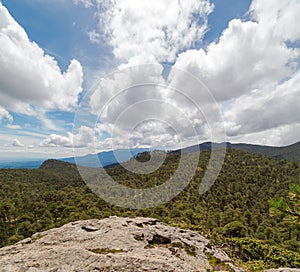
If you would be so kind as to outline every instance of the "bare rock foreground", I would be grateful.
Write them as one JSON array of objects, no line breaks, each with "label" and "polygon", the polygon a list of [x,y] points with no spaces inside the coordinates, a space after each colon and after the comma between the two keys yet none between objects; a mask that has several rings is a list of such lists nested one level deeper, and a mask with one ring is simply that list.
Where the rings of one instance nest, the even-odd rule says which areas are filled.
[{"label": "bare rock foreground", "polygon": [[209,240],[195,232],[171,227],[155,219],[147,218],[127,218],[112,217],[101,220],[89,220],[70,223],[58,228],[36,234],[14,245],[0,249],[0,272],[84,272],[88,271],[97,272],[140,272],[144,271],[171,272],[229,271],[234,271],[238,272],[243,270],[233,265],[229,257],[221,250],[211,246]]}]

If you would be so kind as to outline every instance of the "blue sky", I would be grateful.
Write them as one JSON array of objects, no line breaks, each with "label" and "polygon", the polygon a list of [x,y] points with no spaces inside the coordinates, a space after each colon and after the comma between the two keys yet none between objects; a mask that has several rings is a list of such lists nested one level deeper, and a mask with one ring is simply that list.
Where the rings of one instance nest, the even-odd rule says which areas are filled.
[{"label": "blue sky", "polygon": [[25,30],[31,40],[36,42],[48,54],[55,57],[60,67],[63,71],[68,67],[70,60],[74,58],[79,60],[83,65],[99,69],[106,68],[105,64],[111,56],[109,48],[106,44],[100,45],[96,45],[90,42],[87,35],[87,31],[91,30],[97,26],[97,21],[94,17],[94,10],[86,9],[80,5],[75,5],[70,1],[33,1],[29,0],[21,1],[11,0],[13,1],[2,1],[3,5],[6,6],[11,14],[15,19]]},{"label": "blue sky", "polygon": [[[182,5],[172,4],[165,17],[160,15],[169,1],[151,8],[143,1],[138,2],[119,0],[114,3],[107,1],[87,0],[59,0],[51,1],[29,0],[3,0],[0,16],[0,32],[4,46],[0,46],[0,70],[4,71],[0,80],[0,148],[3,159],[21,157],[65,157],[72,154],[74,146],[84,153],[110,149],[109,144],[112,126],[117,132],[115,139],[117,147],[124,147],[126,141],[121,137],[129,131],[130,124],[125,121],[118,127],[110,116],[99,117],[97,129],[79,126],[72,133],[75,114],[84,96],[88,93],[87,101],[94,116],[97,111],[92,102],[102,98],[88,92],[98,81],[117,69],[147,63],[166,64],[181,69],[199,78],[208,87],[220,109],[228,141],[277,145],[286,145],[299,140],[297,131],[300,127],[299,114],[295,100],[299,92],[299,31],[289,26],[293,22],[297,27],[299,1],[291,1],[286,5],[276,0],[270,8],[267,0],[248,1],[244,0],[182,1]],[[172,146],[172,141],[181,141],[185,145],[194,143],[195,139],[183,132],[187,128],[181,127],[177,136],[166,133],[166,127],[148,122],[134,134],[135,146]],[[126,109],[135,103],[137,95],[133,99],[131,94],[117,102]],[[208,125],[196,128],[201,135],[200,140],[210,140]],[[193,124],[201,122],[196,114],[189,117]],[[117,114],[113,104],[108,107],[108,113]],[[90,144],[73,144],[73,141],[86,141],[91,140]],[[114,90],[107,88],[102,96],[113,94]],[[218,135],[214,139],[223,140],[223,135]],[[280,19],[275,16],[279,13],[283,14]],[[158,35],[162,29],[165,37]],[[171,11],[174,15],[178,22],[174,22]],[[24,33],[28,35],[29,40],[24,39]],[[149,90],[144,90],[149,99]],[[179,107],[186,114],[185,110],[183,105]],[[290,105],[290,110],[285,109],[285,105]],[[166,90],[160,97],[168,95]],[[274,107],[278,101],[283,104]],[[178,106],[179,101],[172,101]],[[154,135],[149,134],[149,127]],[[95,146],[95,139],[100,142]]]},{"label": "blue sky", "polygon": [[[114,63],[108,58],[113,58],[110,48],[105,44],[94,44],[90,42],[87,36],[87,31],[97,28],[97,22],[93,10],[87,9],[80,5],[75,5],[70,1],[50,1],[52,2],[25,0],[24,1],[12,0],[2,0],[3,4],[15,19],[26,31],[30,39],[36,42],[44,49],[46,53],[54,56],[62,70],[65,70],[68,66],[70,59],[74,58],[79,60],[83,65],[91,67],[95,69],[101,69],[105,70],[107,65],[109,70]],[[214,0],[215,8],[213,12],[208,16],[209,20],[209,30],[204,37],[203,43],[204,45],[218,39],[224,29],[228,26],[228,22],[234,18],[243,18],[248,11],[251,1],[247,0],[238,1],[230,0],[225,1],[219,0]]]}]

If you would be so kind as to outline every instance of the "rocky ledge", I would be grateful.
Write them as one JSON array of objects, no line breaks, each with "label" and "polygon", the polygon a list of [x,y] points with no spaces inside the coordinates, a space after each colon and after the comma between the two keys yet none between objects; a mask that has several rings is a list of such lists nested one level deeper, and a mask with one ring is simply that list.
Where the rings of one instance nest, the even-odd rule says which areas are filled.
[{"label": "rocky ledge", "polygon": [[[35,234],[31,237],[17,243],[17,244],[0,249],[0,272],[110,272],[140,272],[144,271],[171,272],[228,271],[242,272],[243,270],[234,265],[226,253],[210,244],[209,240],[195,232],[172,227],[160,222],[156,219],[150,218],[129,218],[111,217],[101,220],[90,220],[73,222],[58,228]],[[300,269],[283,268],[266,270],[266,272],[300,272]]]},{"label": "rocky ledge", "polygon": [[58,228],[36,234],[14,245],[0,249],[0,272],[69,272],[74,271],[83,272],[88,271],[115,272],[138,272],[142,271],[175,272],[226,271],[243,271],[234,265],[226,254],[221,250],[212,246],[208,240],[195,232],[171,227],[152,218],[127,218],[112,217],[101,220],[89,220],[70,223]]},{"label": "rocky ledge", "polygon": [[264,271],[266,272],[300,272],[300,269],[294,268],[279,268],[277,269],[270,269]]}]

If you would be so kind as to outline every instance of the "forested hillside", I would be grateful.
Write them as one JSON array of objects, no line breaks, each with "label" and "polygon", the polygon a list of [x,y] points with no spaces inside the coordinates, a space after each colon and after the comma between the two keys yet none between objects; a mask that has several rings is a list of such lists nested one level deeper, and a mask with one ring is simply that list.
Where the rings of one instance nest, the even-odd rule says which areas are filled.
[{"label": "forested hillside", "polygon": [[[218,148],[225,147],[225,145],[227,149],[236,149],[246,151],[250,153],[255,153],[271,157],[273,158],[287,160],[296,162],[300,162],[300,142],[295,143],[287,146],[280,146],[282,147],[274,146],[256,145],[252,144],[240,143],[232,143],[228,142],[224,143],[218,143],[206,142],[200,144],[184,148],[182,151],[186,153],[190,153],[198,151],[204,151],[211,150],[211,148]],[[178,150],[174,152],[179,152],[182,150]]]},{"label": "forested hillside", "polygon": [[[281,266],[300,267],[300,233],[299,222],[290,222],[279,216],[270,216],[269,211],[269,201],[272,197],[287,196],[290,184],[295,183],[299,184],[300,178],[300,163],[272,159],[258,154],[250,154],[241,150],[228,149],[220,175],[210,190],[201,197],[198,192],[199,186],[207,165],[209,157],[209,151],[201,152],[198,166],[195,176],[186,189],[179,195],[168,203],[151,209],[131,210],[122,209],[105,202],[92,193],[82,180],[78,173],[75,165],[52,160],[44,163],[40,169],[0,170],[0,240],[1,246],[8,245],[31,235],[35,232],[55,227],[74,220],[93,218],[103,218],[110,215],[127,216],[144,216],[155,217],[167,223],[177,226],[196,230],[212,239],[217,243],[221,243],[250,267],[277,267]],[[132,174],[119,165],[106,170],[117,181],[128,186],[141,188],[150,187],[160,184],[174,173],[178,164],[179,154],[170,153],[160,169],[148,175]],[[148,160],[149,154],[138,155],[138,160]]]},{"label": "forested hillside", "polygon": [[275,158],[298,162],[300,162],[300,142],[298,142],[291,145],[280,147],[265,146],[246,144],[229,144],[229,147],[233,148],[247,151],[251,153],[257,153]]}]

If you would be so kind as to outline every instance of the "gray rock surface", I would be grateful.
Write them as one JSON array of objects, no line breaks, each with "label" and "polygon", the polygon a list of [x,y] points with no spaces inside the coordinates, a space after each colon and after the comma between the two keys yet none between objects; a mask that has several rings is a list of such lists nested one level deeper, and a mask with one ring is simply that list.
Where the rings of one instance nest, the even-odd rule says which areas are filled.
[{"label": "gray rock surface", "polygon": [[300,272],[300,269],[294,268],[279,268],[277,269],[269,269],[264,272]]},{"label": "gray rock surface", "polygon": [[[171,227],[155,219],[147,218],[127,218],[112,217],[101,220],[89,220],[70,223],[58,228],[36,234],[14,245],[0,249],[0,272],[84,272],[88,271],[97,272],[138,272],[142,271],[173,272],[227,271],[243,271],[234,265],[226,254],[221,250],[212,246],[207,239],[195,232]],[[218,259],[218,267],[211,267],[207,257]]]}]

